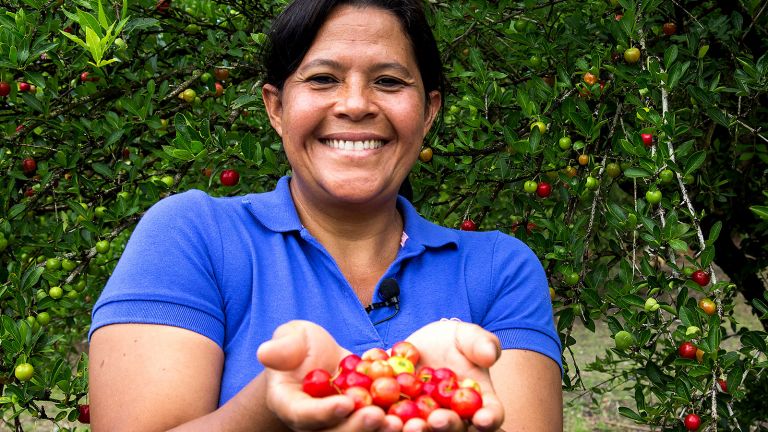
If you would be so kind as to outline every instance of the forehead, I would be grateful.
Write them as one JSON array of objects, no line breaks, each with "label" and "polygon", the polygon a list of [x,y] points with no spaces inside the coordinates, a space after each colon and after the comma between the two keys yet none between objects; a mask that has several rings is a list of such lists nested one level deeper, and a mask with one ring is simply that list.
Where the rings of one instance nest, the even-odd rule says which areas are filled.
[{"label": "forehead", "polygon": [[[340,51],[350,48],[351,45],[357,45],[368,50],[373,50],[389,51],[393,54],[406,55],[414,58],[411,42],[400,21],[394,13],[377,7],[344,5],[336,8],[331,12],[319,30],[307,54],[307,58],[316,52],[329,50]],[[353,51],[344,53],[354,55]]]}]

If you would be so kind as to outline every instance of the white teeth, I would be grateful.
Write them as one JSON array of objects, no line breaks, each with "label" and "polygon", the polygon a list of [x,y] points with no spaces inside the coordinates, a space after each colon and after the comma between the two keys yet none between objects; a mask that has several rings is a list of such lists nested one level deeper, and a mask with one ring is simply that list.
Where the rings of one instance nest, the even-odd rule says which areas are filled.
[{"label": "white teeth", "polygon": [[335,149],[347,150],[352,151],[364,150],[377,149],[383,146],[383,141],[375,140],[354,141],[342,140],[324,140],[323,143]]}]

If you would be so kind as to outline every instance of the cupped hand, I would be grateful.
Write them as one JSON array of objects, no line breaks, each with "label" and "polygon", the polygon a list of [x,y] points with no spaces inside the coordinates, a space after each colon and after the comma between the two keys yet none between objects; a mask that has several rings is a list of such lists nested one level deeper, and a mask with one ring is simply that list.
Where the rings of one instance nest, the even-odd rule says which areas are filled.
[{"label": "cupped hand", "polygon": [[302,391],[302,380],[309,371],[319,368],[332,372],[336,369],[340,360],[350,352],[339,346],[332,336],[320,326],[307,321],[291,321],[277,328],[271,340],[262,344],[257,351],[258,360],[265,366],[264,372],[267,384],[266,399],[268,408],[292,430],[301,431],[325,431],[344,432],[348,431],[397,432],[402,429],[402,423],[396,416],[387,416],[381,408],[374,406],[369,406],[353,412],[354,404],[351,398],[343,395],[336,395],[323,398],[314,398]]},{"label": "cupped hand", "polygon": [[[500,342],[495,335],[474,324],[451,320],[434,322],[418,330],[406,339],[417,347],[421,355],[421,359],[419,363],[433,367],[449,367],[461,378],[472,378],[480,384],[483,398],[483,407],[475,413],[471,420],[471,426],[481,431],[494,431],[500,428],[504,419],[504,412],[502,404],[496,395],[490,378],[489,369],[498,359],[501,354]],[[431,414],[426,422],[415,419],[406,423],[403,432],[411,432],[430,431],[434,432],[453,431],[466,431],[469,425],[460,419],[455,412],[445,409],[438,409]]]}]

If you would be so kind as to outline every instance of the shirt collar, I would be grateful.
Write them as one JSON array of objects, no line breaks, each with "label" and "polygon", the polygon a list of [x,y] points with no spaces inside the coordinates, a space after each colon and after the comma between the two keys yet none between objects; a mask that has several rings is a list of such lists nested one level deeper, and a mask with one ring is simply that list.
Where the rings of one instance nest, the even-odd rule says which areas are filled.
[{"label": "shirt collar", "polygon": [[[281,177],[276,186],[272,191],[256,194],[250,194],[243,197],[242,201],[257,220],[268,229],[275,232],[299,231],[303,228],[291,196],[289,185],[290,176]],[[398,196],[397,205],[404,219],[404,229],[408,237],[406,247],[421,245],[435,248],[458,243],[458,234],[453,230],[433,224],[420,216],[414,206],[404,197]]]}]

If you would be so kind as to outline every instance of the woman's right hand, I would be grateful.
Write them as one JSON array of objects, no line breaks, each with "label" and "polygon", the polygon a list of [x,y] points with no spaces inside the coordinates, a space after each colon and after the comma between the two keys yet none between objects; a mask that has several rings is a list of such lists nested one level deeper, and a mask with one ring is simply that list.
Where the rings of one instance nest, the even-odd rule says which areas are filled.
[{"label": "woman's right hand", "polygon": [[354,404],[351,398],[343,395],[338,395],[322,398],[314,398],[302,391],[302,382],[305,375],[313,369],[321,368],[332,372],[336,369],[340,360],[350,352],[339,346],[330,334],[320,326],[307,321],[291,321],[277,328],[273,334],[273,338],[260,346],[257,353],[259,361],[265,366],[264,372],[267,384],[266,395],[267,406],[286,426],[297,431],[357,431],[396,432],[402,429],[402,423],[397,417],[386,415],[380,407],[370,406],[353,412]]}]

